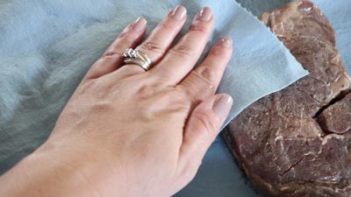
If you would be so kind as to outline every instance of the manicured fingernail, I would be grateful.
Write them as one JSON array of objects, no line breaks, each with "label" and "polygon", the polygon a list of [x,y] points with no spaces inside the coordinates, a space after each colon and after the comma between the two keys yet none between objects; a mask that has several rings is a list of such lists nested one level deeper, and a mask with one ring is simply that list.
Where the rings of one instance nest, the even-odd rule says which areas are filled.
[{"label": "manicured fingernail", "polygon": [[187,11],[185,7],[183,6],[179,5],[171,11],[171,16],[178,20],[183,20],[185,18]]},{"label": "manicured fingernail", "polygon": [[205,7],[197,14],[196,19],[202,21],[207,22],[211,20],[212,18],[212,12],[210,8],[209,7]]},{"label": "manicured fingernail", "polygon": [[217,44],[222,47],[227,48],[231,48],[233,43],[232,39],[227,37],[223,37],[225,38],[221,38],[218,42]]},{"label": "manicured fingernail", "polygon": [[133,22],[132,25],[133,30],[137,31],[139,32],[144,30],[145,28],[145,26],[147,22],[143,17],[139,17],[136,19],[137,20]]},{"label": "manicured fingernail", "polygon": [[223,95],[218,96],[215,101],[213,106],[213,110],[221,120],[222,121],[224,121],[226,118],[232,106],[233,102],[233,100],[231,96],[223,94]]}]

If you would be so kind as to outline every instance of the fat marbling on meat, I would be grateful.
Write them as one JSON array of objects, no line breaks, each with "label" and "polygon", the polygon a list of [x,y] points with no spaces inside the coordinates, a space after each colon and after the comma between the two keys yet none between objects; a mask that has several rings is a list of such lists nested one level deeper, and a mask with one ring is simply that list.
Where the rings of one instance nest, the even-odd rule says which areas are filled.
[{"label": "fat marbling on meat", "polygon": [[273,196],[285,197],[351,197],[351,106],[350,79],[345,70],[339,54],[336,48],[335,33],[327,19],[319,9],[314,6],[311,1],[301,0],[289,4],[282,8],[263,14],[262,20],[290,50],[296,58],[311,74],[281,91],[270,95],[261,99],[249,107],[231,122],[228,129],[223,134],[225,139],[240,165],[252,182],[263,191]]}]

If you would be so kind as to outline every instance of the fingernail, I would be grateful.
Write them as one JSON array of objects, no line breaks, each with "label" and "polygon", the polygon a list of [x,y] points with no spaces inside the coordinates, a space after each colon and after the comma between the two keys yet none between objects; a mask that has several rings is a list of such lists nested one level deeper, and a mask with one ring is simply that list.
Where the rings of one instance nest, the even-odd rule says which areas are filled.
[{"label": "fingernail", "polygon": [[210,8],[209,7],[205,7],[197,14],[196,19],[202,21],[207,22],[211,20],[212,16],[212,12]]},{"label": "fingernail", "polygon": [[217,44],[222,47],[227,48],[231,48],[233,43],[232,39],[227,37],[223,37],[225,38],[221,38]]},{"label": "fingernail", "polygon": [[224,94],[217,97],[215,101],[213,106],[213,110],[221,120],[222,121],[224,121],[226,118],[232,106],[233,102],[233,100],[231,96],[227,95]]},{"label": "fingernail", "polygon": [[132,24],[133,31],[134,30],[139,32],[144,30],[145,28],[145,26],[147,22],[143,17],[138,17]]},{"label": "fingernail", "polygon": [[175,19],[179,20],[183,20],[185,18],[187,10],[186,9],[186,8],[180,5],[179,5],[171,11],[171,17],[172,15]]}]

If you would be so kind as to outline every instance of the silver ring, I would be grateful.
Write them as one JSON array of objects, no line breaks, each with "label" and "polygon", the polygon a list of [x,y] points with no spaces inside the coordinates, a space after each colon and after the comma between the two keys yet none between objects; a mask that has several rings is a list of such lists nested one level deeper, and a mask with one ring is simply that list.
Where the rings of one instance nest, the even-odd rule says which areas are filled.
[{"label": "silver ring", "polygon": [[124,59],[124,63],[129,64],[135,64],[141,67],[146,71],[150,70],[152,61],[151,60],[147,55],[140,51],[135,49],[129,48],[125,49],[125,50],[123,54]]}]

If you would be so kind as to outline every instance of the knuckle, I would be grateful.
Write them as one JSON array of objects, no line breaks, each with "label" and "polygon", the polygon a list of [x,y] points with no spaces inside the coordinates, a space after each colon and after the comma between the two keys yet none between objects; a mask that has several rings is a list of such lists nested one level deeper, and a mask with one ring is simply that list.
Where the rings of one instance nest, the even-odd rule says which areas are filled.
[{"label": "knuckle", "polygon": [[207,34],[209,31],[209,29],[207,25],[206,24],[198,23],[194,23],[196,24],[192,24],[190,27],[190,31],[194,32],[198,32],[202,34]]},{"label": "knuckle", "polygon": [[139,89],[137,93],[138,97],[138,98],[143,99],[147,98],[153,95],[156,91],[155,92],[155,87],[148,85],[144,85],[146,86],[143,86]]},{"label": "knuckle", "polygon": [[158,96],[160,100],[165,102],[160,102],[165,104],[166,111],[171,112],[181,112],[188,113],[188,112],[191,107],[191,101],[189,97],[186,93],[185,91],[179,89],[171,87],[161,91],[160,92]]},{"label": "knuckle", "polygon": [[125,28],[122,33],[119,34],[117,38],[117,40],[119,40],[123,39],[129,35],[128,28]]},{"label": "knuckle", "polygon": [[121,54],[115,51],[111,50],[108,50],[110,51],[105,52],[102,56],[98,61],[113,60],[117,59],[121,57]]},{"label": "knuckle", "polygon": [[210,112],[204,111],[198,111],[196,115],[194,117],[198,123],[200,128],[201,128],[205,131],[207,131],[206,134],[210,134],[217,130],[217,126],[216,122],[216,117],[213,116]]},{"label": "knuckle", "polygon": [[194,53],[193,51],[194,51],[190,46],[184,45],[180,45],[182,46],[179,46],[170,50],[169,53],[182,58],[192,58]]},{"label": "knuckle", "polygon": [[102,100],[105,98],[109,97],[113,92],[112,90],[113,86],[102,79],[94,78],[86,80],[82,85],[78,87],[77,92],[78,94],[83,95],[89,96],[89,99],[101,99],[101,102],[103,102]]},{"label": "knuckle", "polygon": [[140,46],[140,49],[147,51],[153,52],[156,53],[163,53],[163,48],[157,43],[150,41],[148,41],[144,43]]},{"label": "knuckle", "polygon": [[178,88],[177,88],[173,90],[173,94],[170,94],[171,100],[172,98],[172,103],[178,106],[184,107],[186,108],[190,107],[191,103],[191,100],[188,94],[184,91]]},{"label": "knuckle", "polygon": [[210,92],[214,92],[216,89],[213,78],[214,78],[212,71],[205,71],[193,70],[188,79],[183,82],[183,85],[186,87],[189,94],[193,94],[193,96],[196,92],[196,95],[206,95]]},{"label": "knuckle", "polygon": [[129,28],[128,31],[125,31],[120,34],[117,38],[115,42],[126,42],[124,41],[131,43],[129,42],[133,42],[137,37],[138,36],[133,33],[135,32],[129,31]]},{"label": "knuckle", "polygon": [[210,66],[206,65],[202,65],[193,71],[194,76],[203,83],[207,84],[209,86],[213,87],[214,81],[216,77],[216,73],[215,72]]}]

